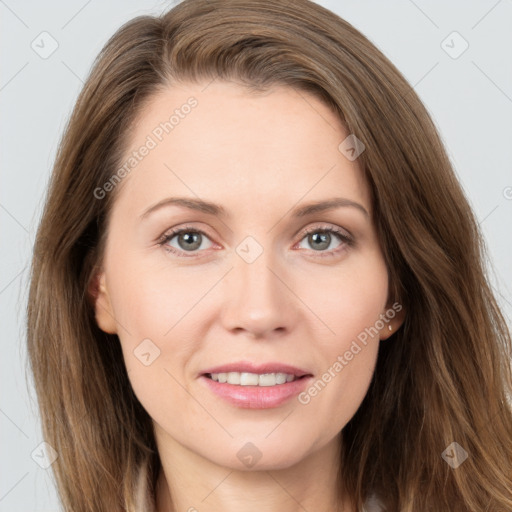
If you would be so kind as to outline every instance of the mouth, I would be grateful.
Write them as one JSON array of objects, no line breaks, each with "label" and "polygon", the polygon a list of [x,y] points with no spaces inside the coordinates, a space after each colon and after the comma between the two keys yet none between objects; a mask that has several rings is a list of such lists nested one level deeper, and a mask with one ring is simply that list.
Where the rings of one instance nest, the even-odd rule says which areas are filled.
[{"label": "mouth", "polygon": [[251,386],[268,387],[281,385],[305,378],[307,375],[298,376],[294,374],[284,373],[279,372],[275,373],[261,373],[261,374],[246,372],[222,372],[218,373],[206,373],[204,376],[216,382],[240,386]]},{"label": "mouth", "polygon": [[313,374],[292,366],[279,363],[273,363],[258,365],[246,362],[241,362],[211,368],[200,374],[200,380],[209,390],[222,399],[237,407],[255,409],[265,409],[278,407],[288,402],[307,387],[313,378]]}]

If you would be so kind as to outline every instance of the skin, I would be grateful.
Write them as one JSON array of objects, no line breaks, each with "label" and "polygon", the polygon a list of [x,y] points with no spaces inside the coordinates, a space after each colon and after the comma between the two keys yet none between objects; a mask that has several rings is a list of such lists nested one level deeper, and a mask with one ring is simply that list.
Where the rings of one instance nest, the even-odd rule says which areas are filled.
[{"label": "skin", "polygon": [[[139,148],[156,127],[193,95],[199,104],[124,178],[109,219],[109,231],[103,260],[93,291],[97,323],[103,331],[118,334],[133,390],[153,420],[162,465],[157,492],[158,511],[277,511],[281,512],[351,510],[337,491],[336,475],[341,431],[362,403],[374,372],[379,342],[391,335],[387,325],[306,405],[294,398],[279,407],[259,410],[244,409],[227,403],[204,387],[198,375],[211,366],[242,360],[257,362],[277,361],[307,369],[317,381],[350,346],[357,336],[389,309],[387,270],[371,218],[370,194],[357,161],[348,160],[337,147],[348,136],[334,112],[310,94],[279,86],[264,94],[255,94],[234,83],[218,82],[180,85],[154,96],[135,125],[126,155]],[[222,205],[231,216],[224,218],[174,205],[158,209],[141,220],[141,213],[169,196],[197,197]],[[187,253],[187,246],[179,235],[167,244],[186,256],[170,253],[157,242],[163,233],[185,225],[205,231],[200,248]],[[368,214],[348,205],[296,219],[289,212],[299,205],[340,196],[361,204]],[[352,235],[355,242],[351,247],[332,233],[330,243],[319,250],[304,229],[337,227]],[[147,367],[133,354],[138,345],[148,337],[159,349],[161,354]],[[235,250],[248,235],[264,250],[256,260],[248,264]],[[236,455],[250,441],[261,452],[261,459],[250,469]],[[403,311],[388,323],[396,330],[403,322]]]}]

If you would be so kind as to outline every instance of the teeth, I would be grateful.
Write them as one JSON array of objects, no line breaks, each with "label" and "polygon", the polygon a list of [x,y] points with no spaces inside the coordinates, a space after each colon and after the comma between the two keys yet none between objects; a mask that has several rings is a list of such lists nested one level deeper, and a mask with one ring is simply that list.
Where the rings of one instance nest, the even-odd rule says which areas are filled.
[{"label": "teeth", "polygon": [[258,381],[259,386],[273,386],[277,384],[277,379],[275,374],[262,374],[260,375],[259,376],[259,383]]},{"label": "teeth", "polygon": [[210,374],[211,379],[218,382],[244,386],[260,386],[265,387],[279,385],[296,380],[295,376],[291,374],[279,373],[274,373],[258,374],[243,372],[230,372],[226,373],[214,373]]},{"label": "teeth", "polygon": [[227,375],[227,382],[230,384],[240,385],[240,381],[241,377],[240,373],[236,372],[229,372]]},{"label": "teeth", "polygon": [[258,374],[246,373],[244,372],[240,374],[240,385],[243,386],[255,386],[259,385],[259,378]]},{"label": "teeth", "polygon": [[[276,372],[275,377],[276,384],[284,384],[286,381],[287,383],[287,375],[283,373],[277,373]],[[293,375],[289,375],[290,379],[290,381],[294,380],[294,376]]]}]

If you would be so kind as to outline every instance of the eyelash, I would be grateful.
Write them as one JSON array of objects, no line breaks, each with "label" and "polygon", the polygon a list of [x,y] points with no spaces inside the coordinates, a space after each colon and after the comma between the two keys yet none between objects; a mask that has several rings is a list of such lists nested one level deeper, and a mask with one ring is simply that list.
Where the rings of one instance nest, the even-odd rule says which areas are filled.
[{"label": "eyelash", "polygon": [[[302,233],[298,242],[300,242],[308,235],[312,233],[325,233],[334,234],[339,237],[339,238],[344,245],[334,250],[326,251],[310,251],[315,252],[318,257],[331,257],[335,256],[341,251],[345,250],[346,246],[353,247],[355,243],[354,239],[350,236],[344,233],[341,229],[330,226],[316,226],[312,228],[309,228]],[[167,245],[166,244],[176,236],[185,233],[191,233],[200,234],[208,239],[210,238],[203,230],[190,226],[185,226],[171,231],[163,235],[158,241],[158,245],[164,248],[167,252],[172,253],[181,257],[199,257],[195,251],[189,255],[184,251],[180,251]]]}]

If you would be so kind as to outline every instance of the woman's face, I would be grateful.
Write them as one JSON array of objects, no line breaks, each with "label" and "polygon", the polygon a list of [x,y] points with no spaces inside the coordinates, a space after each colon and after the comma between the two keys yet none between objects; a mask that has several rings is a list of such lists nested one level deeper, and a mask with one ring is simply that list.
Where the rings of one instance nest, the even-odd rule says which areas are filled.
[{"label": "woman's face", "polygon": [[[124,174],[112,212],[96,303],[96,317],[101,329],[118,334],[133,391],[154,421],[158,443],[182,447],[213,463],[237,469],[288,467],[333,441],[361,404],[373,375],[379,342],[398,326],[397,319],[384,323],[381,316],[388,311],[388,275],[371,217],[370,195],[353,151],[347,150],[347,135],[335,114],[314,96],[281,86],[265,94],[252,94],[238,85],[217,82],[175,87],[153,97],[131,134]],[[305,210],[307,205],[337,200],[336,207]],[[115,178],[96,195],[111,193]],[[214,382],[209,373],[220,373],[220,382]],[[186,228],[182,234],[172,235],[171,230]],[[179,204],[171,198],[187,199]]]}]

